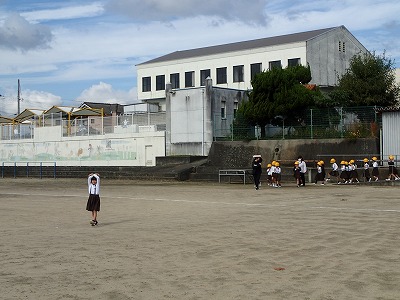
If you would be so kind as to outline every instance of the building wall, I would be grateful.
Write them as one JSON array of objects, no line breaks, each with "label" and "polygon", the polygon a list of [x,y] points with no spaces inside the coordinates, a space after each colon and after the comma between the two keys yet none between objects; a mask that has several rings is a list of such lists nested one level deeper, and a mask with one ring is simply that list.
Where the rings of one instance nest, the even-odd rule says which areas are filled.
[{"label": "building wall", "polygon": [[382,155],[383,159],[387,159],[389,155],[396,155],[396,159],[400,159],[400,137],[398,131],[400,127],[400,111],[392,111],[390,112],[382,112]]},{"label": "building wall", "polygon": [[[160,63],[151,63],[137,66],[137,77],[138,99],[143,100],[165,98],[165,90],[156,91],[156,75],[165,75],[165,83],[170,82],[170,74],[176,73],[180,73],[180,88],[185,88],[185,72],[191,71],[195,71],[194,80],[195,78],[194,87],[200,87],[200,70],[209,69],[215,86],[220,87],[244,90],[251,89],[250,65],[256,63],[262,63],[262,70],[268,70],[270,61],[281,60],[283,68],[287,67],[288,59],[295,58],[300,58],[300,63],[306,66],[306,42],[296,43],[268,47],[258,48],[246,51],[229,52],[211,56],[197,57],[189,59],[167,61]],[[244,65],[244,82],[233,82],[233,67],[238,65]],[[221,67],[227,67],[227,84],[216,84],[216,69]],[[142,78],[151,76],[151,91],[147,92],[142,92]]]},{"label": "building wall", "polygon": [[[212,79],[207,79],[205,87],[188,89],[181,89],[174,91],[167,84],[167,126],[166,143],[167,155],[207,155],[212,144],[214,137],[218,135],[223,136],[229,132],[233,119],[235,104],[236,102],[238,107],[242,101],[246,98],[244,91],[215,87]],[[223,102],[225,106],[225,116],[221,116],[221,105]]]},{"label": "building wall", "polygon": [[146,127],[147,132],[128,132],[117,134],[112,134],[88,136],[62,137],[62,126],[54,126],[52,127],[41,127],[35,128],[34,138],[25,140],[0,141],[0,160],[5,163],[20,162],[38,163],[42,162],[55,163],[60,166],[155,166],[156,161],[155,156],[165,156],[165,132],[157,132]]},{"label": "building wall", "polygon": [[312,78],[311,84],[312,83],[322,86],[337,86],[338,76],[341,77],[350,66],[350,61],[353,56],[360,53],[366,53],[367,49],[359,42],[354,37],[347,29],[342,26],[326,33],[307,42],[307,61],[310,66]]}]

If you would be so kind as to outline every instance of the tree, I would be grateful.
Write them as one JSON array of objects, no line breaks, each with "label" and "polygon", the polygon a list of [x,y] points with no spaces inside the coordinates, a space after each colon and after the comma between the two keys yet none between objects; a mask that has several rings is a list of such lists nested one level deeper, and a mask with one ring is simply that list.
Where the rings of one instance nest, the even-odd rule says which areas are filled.
[{"label": "tree", "polygon": [[400,87],[395,80],[395,72],[394,61],[386,57],[385,53],[381,56],[374,53],[357,54],[351,59],[349,68],[341,78],[338,78],[339,84],[330,95],[333,102],[343,106],[392,106],[398,104],[400,92]]},{"label": "tree", "polygon": [[241,105],[238,112],[249,124],[261,126],[261,135],[265,136],[265,126],[270,123],[275,124],[279,124],[285,120],[285,125],[291,126],[298,125],[304,118],[306,109],[318,102],[323,102],[323,97],[317,88],[312,91],[304,85],[311,81],[311,72],[309,67],[299,66],[294,67],[289,67],[285,69],[275,68],[268,71],[257,74],[252,81],[253,90],[249,93],[249,100]]}]

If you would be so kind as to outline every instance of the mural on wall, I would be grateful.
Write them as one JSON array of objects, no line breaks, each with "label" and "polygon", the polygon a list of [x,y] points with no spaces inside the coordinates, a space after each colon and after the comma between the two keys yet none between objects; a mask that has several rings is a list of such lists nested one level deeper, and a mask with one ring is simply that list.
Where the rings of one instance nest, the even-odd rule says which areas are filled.
[{"label": "mural on wall", "polygon": [[54,161],[88,161],[133,160],[137,160],[137,141],[134,139],[102,139],[97,140],[87,140],[62,142],[43,142],[11,143],[0,144],[0,159],[3,161],[24,161],[31,162]]}]

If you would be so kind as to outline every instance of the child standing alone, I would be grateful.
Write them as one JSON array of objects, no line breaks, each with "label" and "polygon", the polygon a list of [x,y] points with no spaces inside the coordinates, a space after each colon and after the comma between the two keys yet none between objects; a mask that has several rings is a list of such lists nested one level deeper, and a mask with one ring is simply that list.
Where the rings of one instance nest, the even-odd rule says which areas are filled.
[{"label": "child standing alone", "polygon": [[99,174],[95,174],[91,173],[88,177],[88,185],[89,197],[87,202],[86,209],[87,211],[91,211],[92,221],[91,219],[90,224],[95,227],[98,223],[97,218],[98,211],[100,211],[100,198],[99,194],[100,190],[100,179]]}]

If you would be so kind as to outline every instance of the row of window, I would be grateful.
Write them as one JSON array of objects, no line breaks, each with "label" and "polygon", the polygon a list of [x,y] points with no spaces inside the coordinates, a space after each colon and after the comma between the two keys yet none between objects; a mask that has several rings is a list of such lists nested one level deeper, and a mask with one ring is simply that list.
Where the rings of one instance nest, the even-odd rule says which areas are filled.
[{"label": "row of window", "polygon": [[345,42],[339,41],[339,49],[338,47],[339,52],[343,52],[344,53],[346,49],[346,47]]},{"label": "row of window", "polygon": [[[226,84],[228,81],[227,71],[227,67],[222,67],[220,68],[216,68],[216,84]],[[244,82],[244,65],[233,66],[233,82]],[[195,85],[195,71],[189,71],[185,73],[185,88],[194,87]],[[172,89],[180,89],[180,73],[172,73],[169,78],[171,83]],[[165,90],[165,75],[156,75],[156,91]],[[262,72],[262,63],[255,63],[250,65],[250,77],[252,78],[258,73]],[[142,77],[142,92],[148,92],[152,90],[151,83],[151,77]],[[211,77],[211,69],[200,70],[200,85],[204,87],[206,78]],[[269,61],[269,69],[276,68],[282,68],[281,60],[274,61]],[[295,66],[300,65],[300,58],[293,58],[288,60],[288,66]]]}]

